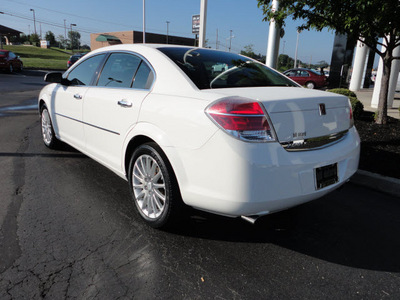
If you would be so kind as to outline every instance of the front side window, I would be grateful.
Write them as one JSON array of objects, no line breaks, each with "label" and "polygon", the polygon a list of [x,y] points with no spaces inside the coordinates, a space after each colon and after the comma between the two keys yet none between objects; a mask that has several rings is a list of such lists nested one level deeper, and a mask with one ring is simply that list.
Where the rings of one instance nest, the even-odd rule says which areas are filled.
[{"label": "front side window", "polygon": [[140,63],[141,59],[138,57],[130,54],[122,53],[112,53],[108,59],[102,71],[97,86],[114,87],[123,87],[127,88],[131,87],[133,78]]},{"label": "front side window", "polygon": [[12,58],[16,58],[16,56],[13,52],[9,52],[9,58],[14,59]]},{"label": "front side window", "polygon": [[70,85],[86,85],[84,86],[90,85],[95,74],[99,66],[103,60],[105,56],[105,54],[101,54],[101,55],[94,56],[84,61],[77,66],[68,74],[67,78],[70,82]]},{"label": "front side window", "polygon": [[264,65],[237,54],[198,48],[174,47],[160,47],[158,49],[170,58],[176,65],[182,69],[199,89],[227,88],[242,87],[282,86],[296,86],[294,83],[281,74],[269,68]]}]

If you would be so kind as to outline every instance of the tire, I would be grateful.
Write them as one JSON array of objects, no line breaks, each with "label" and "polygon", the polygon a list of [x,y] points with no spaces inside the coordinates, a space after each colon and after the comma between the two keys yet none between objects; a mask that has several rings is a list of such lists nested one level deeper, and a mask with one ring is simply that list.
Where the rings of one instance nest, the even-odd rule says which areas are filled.
[{"label": "tire", "polygon": [[313,82],[307,82],[306,85],[306,87],[310,89],[314,89],[315,87],[315,83]]},{"label": "tire", "polygon": [[11,63],[10,64],[8,69],[9,73],[13,73],[14,69]]},{"label": "tire", "polygon": [[19,68],[18,71],[18,72],[22,72],[23,70],[23,64],[21,63]]},{"label": "tire", "polygon": [[181,207],[181,199],[178,185],[176,180],[175,175],[169,162],[165,155],[156,143],[147,143],[138,147],[132,155],[129,167],[129,182],[133,200],[135,204],[137,211],[143,220],[149,225],[154,228],[162,228],[172,224],[176,219]]},{"label": "tire", "polygon": [[52,149],[56,149],[58,144],[58,141],[55,135],[54,128],[53,128],[51,120],[47,107],[43,106],[41,110],[41,126],[42,138],[44,143],[48,148]]}]

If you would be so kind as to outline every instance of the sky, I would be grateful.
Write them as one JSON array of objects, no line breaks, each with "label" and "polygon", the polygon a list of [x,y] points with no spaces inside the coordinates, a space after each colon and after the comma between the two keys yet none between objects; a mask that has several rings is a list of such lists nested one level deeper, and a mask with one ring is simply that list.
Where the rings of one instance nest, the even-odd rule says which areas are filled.
[{"label": "sky", "polygon": [[[46,31],[52,31],[56,36],[65,34],[64,19],[68,31],[72,24],[77,24],[72,29],[81,33],[81,45],[86,44],[90,46],[90,33],[96,33],[133,30],[142,31],[143,27],[143,0],[70,0],[66,1],[52,0],[0,0],[0,25],[10,27],[28,34],[34,32],[33,9],[36,17],[36,29],[39,35],[41,29],[43,38]],[[266,55],[269,23],[264,21],[262,11],[257,5],[257,0],[208,0],[207,12],[206,37],[209,46],[216,48],[218,31],[218,48],[226,51],[229,46],[229,38],[231,29],[233,34],[231,51],[238,53],[246,46],[252,45],[255,53]],[[192,16],[200,13],[200,0],[145,0],[145,10],[146,32],[166,34],[168,20],[169,34],[173,35],[193,38],[192,29]],[[334,32],[326,30],[321,32],[313,31],[302,31],[299,36],[298,58],[305,63],[315,63],[324,60],[330,63],[334,37]],[[281,40],[279,52],[294,58],[295,54],[297,35],[297,28],[302,22],[288,20],[285,29],[285,35]]]}]

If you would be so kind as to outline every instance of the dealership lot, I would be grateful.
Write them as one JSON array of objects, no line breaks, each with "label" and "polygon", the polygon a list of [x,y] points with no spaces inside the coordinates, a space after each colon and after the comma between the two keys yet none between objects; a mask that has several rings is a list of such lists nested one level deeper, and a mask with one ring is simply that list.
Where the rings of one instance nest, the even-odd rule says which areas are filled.
[{"label": "dealership lot", "polygon": [[42,298],[55,299],[74,297],[110,299],[121,298],[136,298],[140,299],[171,298],[199,299],[210,298],[233,299],[294,298],[331,299],[343,298],[394,299],[400,297],[400,202],[395,198],[348,182],[342,189],[320,199],[298,207],[259,219],[255,226],[237,219],[224,218],[192,210],[179,225],[167,231],[154,230],[144,224],[135,213],[126,182],[110,171],[68,146],[56,151],[48,150],[43,144],[40,134],[39,116],[33,105],[43,84],[41,74],[25,71],[20,74],[0,73],[0,177],[2,184],[0,196],[0,299]]}]

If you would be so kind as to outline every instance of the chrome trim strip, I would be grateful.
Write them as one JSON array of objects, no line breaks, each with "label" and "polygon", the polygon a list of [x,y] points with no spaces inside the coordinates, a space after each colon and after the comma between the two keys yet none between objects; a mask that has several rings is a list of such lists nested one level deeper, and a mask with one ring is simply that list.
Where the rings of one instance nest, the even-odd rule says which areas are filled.
[{"label": "chrome trim strip", "polygon": [[265,117],[265,115],[263,114],[246,114],[248,115],[244,114],[237,114],[221,113],[211,113],[214,115],[232,116],[235,117]]},{"label": "chrome trim strip", "polygon": [[74,118],[70,117],[57,113],[55,113],[56,115],[72,120],[89,126],[95,128],[111,133],[116,135],[120,135],[120,133],[109,130],[95,125],[78,120]]},{"label": "chrome trim strip", "polygon": [[348,130],[346,130],[338,133],[325,136],[307,139],[288,142],[282,142],[281,144],[284,149],[289,152],[302,151],[306,151],[322,149],[337,143],[344,139],[348,132]]}]

